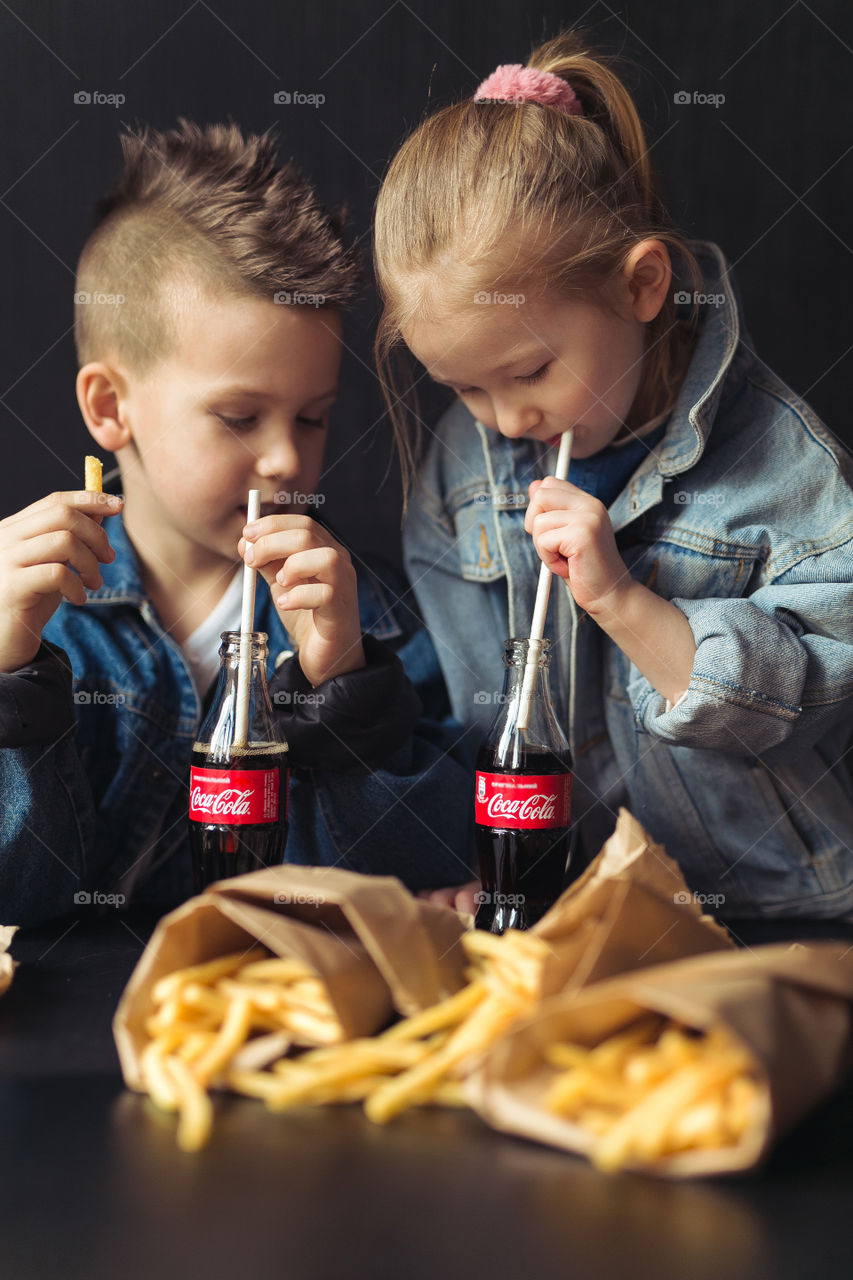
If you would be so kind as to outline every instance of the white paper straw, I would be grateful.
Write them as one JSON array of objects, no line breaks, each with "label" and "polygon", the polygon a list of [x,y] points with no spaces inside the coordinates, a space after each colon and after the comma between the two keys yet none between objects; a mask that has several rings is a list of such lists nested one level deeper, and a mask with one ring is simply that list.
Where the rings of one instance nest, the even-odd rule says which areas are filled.
[{"label": "white paper straw", "polygon": [[[520,708],[517,723],[518,730],[527,730],[529,723],[531,702],[543,636],[551,585],[552,573],[543,561],[541,565],[522,688]],[[574,430],[570,429],[562,435],[555,470],[555,478],[563,480],[567,478],[570,464]]]},{"label": "white paper straw", "polygon": [[[256,570],[244,562],[240,641],[240,647],[234,746],[247,746],[249,703],[249,691],[251,671],[251,633],[253,629],[256,581]],[[258,520],[260,507],[260,490],[249,490],[247,510],[247,524]]]}]

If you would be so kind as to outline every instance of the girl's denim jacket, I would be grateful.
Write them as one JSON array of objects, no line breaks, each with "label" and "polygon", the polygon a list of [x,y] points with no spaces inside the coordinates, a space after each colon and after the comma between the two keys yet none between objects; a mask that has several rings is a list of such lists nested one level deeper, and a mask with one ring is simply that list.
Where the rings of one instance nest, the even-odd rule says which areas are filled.
[{"label": "girl's denim jacket", "polygon": [[[102,568],[103,585],[81,607],[63,603],[46,628],[41,650],[29,668],[0,678],[0,918],[28,925],[73,910],[79,902],[109,907],[131,901],[173,906],[192,893],[187,817],[190,752],[205,708],[180,648],[162,628],[143,587],[136,556],[119,515],[106,525],[117,559]],[[268,679],[273,706],[290,744],[291,778],[287,861],[399,876],[413,890],[470,880],[474,823],[471,802],[472,736],[452,721],[434,648],[418,616],[405,604],[406,586],[384,565],[380,573],[359,570],[359,608],[368,666],[310,688],[264,584],[259,582],[255,626],[269,635]]]},{"label": "girl's denim jacket", "polygon": [[[626,805],[679,863],[696,899],[723,916],[808,916],[853,919],[853,788],[846,755],[853,719],[853,460],[808,406],[767,369],[752,351],[735,286],[721,250],[709,242],[692,242],[704,276],[701,329],[683,386],[660,441],[646,454],[608,509],[621,554],[634,578],[679,607],[690,623],[697,649],[687,693],[672,707],[595,623],[576,606],[564,581],[555,577],[546,633],[552,644],[552,689],[558,715],[567,728],[576,768],[575,811],[583,856],[593,854],[612,831],[619,805]],[[529,633],[539,562],[523,526],[529,480],[544,474],[545,447],[488,431],[458,402],[442,417],[428,448],[409,508],[404,540],[409,575],[438,652],[456,718],[482,732],[495,714],[504,638]]]}]

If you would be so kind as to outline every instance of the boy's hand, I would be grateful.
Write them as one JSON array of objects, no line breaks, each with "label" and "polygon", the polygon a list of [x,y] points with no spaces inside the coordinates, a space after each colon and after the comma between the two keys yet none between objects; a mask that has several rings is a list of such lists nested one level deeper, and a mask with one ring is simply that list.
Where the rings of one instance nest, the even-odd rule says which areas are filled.
[{"label": "boy's hand", "polygon": [[348,554],[321,525],[309,517],[296,515],[266,516],[254,524],[246,526],[237,549],[246,562],[257,568],[269,585],[274,604],[287,631],[298,647],[301,668],[308,681],[315,686],[337,675],[364,667],[366,661],[362,644],[358,608],[356,573]]},{"label": "boy's hand", "polygon": [[603,504],[570,482],[548,477],[532,482],[529,488],[531,499],[525,518],[525,530],[532,535],[537,553],[552,572],[567,580],[576,604],[593,616],[604,610],[611,611],[618,607],[619,595],[635,585],[617,549],[611,521]]},{"label": "boy's hand", "polygon": [[76,491],[54,493],[0,522],[0,673],[12,672],[29,663],[40,649],[42,629],[64,598],[79,606],[86,602],[85,586],[95,590],[102,585],[99,563],[109,563],[116,557],[99,520],[120,510],[123,499],[103,493]]}]

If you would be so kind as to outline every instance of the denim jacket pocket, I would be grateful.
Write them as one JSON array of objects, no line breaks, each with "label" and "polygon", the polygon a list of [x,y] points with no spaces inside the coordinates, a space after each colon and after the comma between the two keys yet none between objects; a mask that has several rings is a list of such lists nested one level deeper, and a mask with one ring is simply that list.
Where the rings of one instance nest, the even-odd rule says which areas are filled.
[{"label": "denim jacket pocket", "polygon": [[493,582],[505,576],[506,568],[502,549],[499,541],[492,495],[484,489],[473,494],[471,500],[459,506],[455,513],[455,525],[462,577],[467,580],[483,583]]}]

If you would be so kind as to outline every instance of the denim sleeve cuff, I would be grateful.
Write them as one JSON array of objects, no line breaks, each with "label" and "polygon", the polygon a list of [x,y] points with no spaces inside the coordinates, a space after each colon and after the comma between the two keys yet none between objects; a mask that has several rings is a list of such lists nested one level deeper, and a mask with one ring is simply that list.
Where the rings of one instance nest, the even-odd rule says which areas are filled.
[{"label": "denim sleeve cuff", "polygon": [[270,693],[274,710],[288,741],[291,765],[349,773],[370,772],[409,740],[422,713],[421,702],[396,653],[370,635],[362,636],[366,666],[312,687],[302,671],[297,654],[283,662],[270,681]]},{"label": "denim sleeve cuff", "polygon": [[72,695],[72,675],[69,660],[63,650],[43,640],[37,653],[31,662],[13,672],[0,674],[0,747],[14,748],[37,745],[47,745],[58,740],[75,725]]},{"label": "denim sleeve cuff", "polygon": [[693,669],[686,692],[671,705],[632,664],[627,690],[638,726],[647,732],[678,745],[703,749],[718,749],[737,756],[750,756],[767,751],[788,738],[803,709],[799,701],[805,684],[808,654],[791,630],[748,600],[697,600],[675,597],[671,602],[684,613],[690,624],[696,646]]}]

